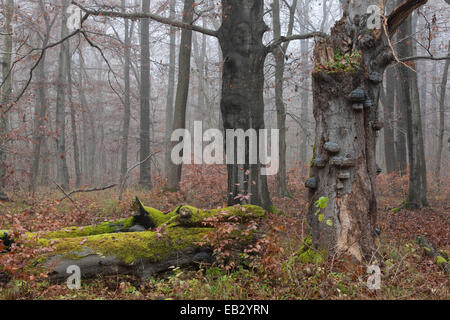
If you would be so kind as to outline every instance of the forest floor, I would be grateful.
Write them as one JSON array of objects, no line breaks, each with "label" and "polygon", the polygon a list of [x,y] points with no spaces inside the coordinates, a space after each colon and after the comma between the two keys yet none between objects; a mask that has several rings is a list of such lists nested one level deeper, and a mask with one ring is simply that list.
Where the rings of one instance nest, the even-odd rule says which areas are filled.
[{"label": "forest floor", "polygon": [[[230,270],[213,265],[193,266],[156,275],[148,281],[130,276],[112,276],[82,281],[81,290],[69,290],[65,284],[52,284],[44,277],[27,274],[23,268],[37,253],[23,248],[10,253],[0,254],[0,299],[153,299],[162,297],[166,299],[450,299],[450,279],[423,251],[415,241],[417,236],[423,235],[439,250],[450,253],[450,178],[445,181],[439,192],[430,179],[429,196],[430,207],[420,210],[412,211],[398,208],[407,194],[408,178],[394,175],[379,175],[378,180],[378,223],[382,231],[379,241],[379,252],[384,258],[381,280],[381,289],[374,291],[367,288],[367,269],[330,257],[326,262],[306,264],[296,263],[294,257],[308,233],[306,220],[307,192],[304,187],[304,176],[299,171],[291,170],[288,175],[289,188],[292,192],[293,198],[272,198],[276,208],[283,211],[286,215],[272,215],[267,223],[268,245],[264,255],[249,268],[241,266]],[[155,185],[151,191],[129,189],[124,192],[123,201],[118,201],[118,189],[89,193],[83,193],[71,196],[76,206],[70,200],[58,201],[63,195],[57,190],[41,190],[32,198],[28,195],[17,193],[13,195],[14,203],[0,203],[0,229],[11,229],[22,231],[56,230],[69,226],[83,226],[130,216],[130,206],[133,196],[138,196],[145,205],[163,210],[172,210],[180,204],[188,204],[201,208],[217,208],[226,206],[226,177],[224,168],[185,167],[182,188],[179,193],[168,193],[163,190],[161,182],[156,179]],[[270,181],[272,195],[276,194],[274,179]]]}]

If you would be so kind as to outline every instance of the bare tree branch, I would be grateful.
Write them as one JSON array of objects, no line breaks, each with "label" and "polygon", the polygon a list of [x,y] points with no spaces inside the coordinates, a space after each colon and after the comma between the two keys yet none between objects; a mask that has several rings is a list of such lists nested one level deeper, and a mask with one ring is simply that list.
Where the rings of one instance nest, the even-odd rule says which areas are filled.
[{"label": "bare tree branch", "polygon": [[146,18],[168,25],[184,29],[192,30],[198,32],[211,36],[217,37],[219,33],[215,30],[212,30],[194,25],[178,21],[171,20],[171,19],[154,14],[150,13],[138,12],[132,13],[122,12],[107,10],[96,10],[87,8],[83,6],[76,1],[72,1],[72,4],[78,6],[81,10],[90,15],[94,16],[115,17],[129,19],[133,20],[141,18]]},{"label": "bare tree branch", "polygon": [[388,28],[389,36],[392,36],[398,28],[403,22],[406,19],[410,16],[413,11],[420,7],[428,2],[428,0],[406,0],[391,12],[388,18],[387,23]]},{"label": "bare tree branch", "polygon": [[435,57],[433,56],[411,56],[413,57],[408,57],[400,59],[399,60],[403,62],[405,62],[417,60],[433,60],[437,61],[442,60],[450,60],[450,56]]},{"label": "bare tree branch", "polygon": [[65,195],[65,196],[58,201],[62,202],[65,199],[70,197],[72,194],[81,193],[86,193],[91,192],[102,191],[107,190],[113,188],[117,186],[117,184],[113,184],[111,185],[102,187],[98,187],[89,189],[80,189],[74,190]]},{"label": "bare tree branch", "polygon": [[300,35],[294,35],[283,37],[281,37],[278,39],[271,40],[273,41],[267,45],[267,49],[270,53],[271,52],[278,46],[283,43],[295,40],[303,40],[316,37],[328,38],[329,36],[325,33],[321,32],[317,31],[319,32],[313,32]]}]

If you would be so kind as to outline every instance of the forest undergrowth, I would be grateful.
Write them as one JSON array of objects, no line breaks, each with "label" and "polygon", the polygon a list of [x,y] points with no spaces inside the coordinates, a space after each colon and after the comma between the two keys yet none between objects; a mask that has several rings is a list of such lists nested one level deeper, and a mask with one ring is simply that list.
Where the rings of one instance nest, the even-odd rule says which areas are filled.
[{"label": "forest undergrowth", "polygon": [[[381,290],[370,290],[367,286],[368,273],[365,265],[356,265],[344,257],[328,256],[325,260],[304,262],[296,258],[308,235],[306,216],[308,201],[304,184],[307,168],[301,172],[297,169],[288,172],[288,185],[293,198],[276,198],[276,179],[269,179],[273,201],[279,213],[270,215],[263,227],[266,236],[264,241],[250,249],[237,255],[239,259],[217,259],[223,263],[176,268],[146,280],[131,276],[117,275],[82,281],[81,290],[69,290],[66,284],[54,284],[49,282],[46,275],[28,272],[26,267],[33,258],[39,256],[39,250],[21,246],[0,254],[0,299],[262,299],[449,299],[450,278],[427,256],[416,242],[417,235],[425,236],[435,248],[450,254],[450,177],[444,179],[439,189],[429,176],[429,197],[430,207],[414,211],[402,209],[401,204],[407,194],[408,177],[395,174],[378,176],[378,224],[381,231],[377,245],[381,258]],[[124,193],[122,202],[118,200],[118,190],[114,189],[98,192],[76,194],[60,202],[64,195],[56,189],[42,189],[34,196],[20,191],[10,194],[14,202],[0,204],[0,230],[12,230],[18,234],[28,231],[45,231],[56,230],[69,226],[83,226],[130,217],[130,202],[136,195],[146,205],[168,212],[183,203],[206,209],[226,207],[226,167],[215,167],[185,166],[181,190],[175,194],[164,191],[162,180],[156,177],[152,180],[154,184],[152,190],[127,189]],[[251,256],[251,250],[259,254]]]}]

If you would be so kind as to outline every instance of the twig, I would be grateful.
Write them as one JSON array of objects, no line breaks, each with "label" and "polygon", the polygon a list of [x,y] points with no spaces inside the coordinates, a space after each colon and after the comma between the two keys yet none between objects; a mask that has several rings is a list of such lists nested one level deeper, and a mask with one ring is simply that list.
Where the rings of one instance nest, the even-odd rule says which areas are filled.
[{"label": "twig", "polygon": [[411,70],[416,73],[416,70],[404,62],[400,60],[399,60],[391,42],[389,34],[387,30],[387,20],[385,16],[383,16],[383,29],[390,48],[394,57],[395,61],[403,65]]},{"label": "twig", "polygon": [[161,152],[161,150],[159,150],[152,153],[146,158],[142,161],[135,164],[128,169],[122,180],[120,187],[119,200],[122,200],[122,196],[125,184],[130,172],[135,168],[143,163],[147,161],[152,157],[157,154]]},{"label": "twig", "polygon": [[113,188],[118,185],[117,184],[113,184],[108,186],[102,187],[97,187],[89,189],[80,189],[74,190],[65,195],[65,196],[58,201],[62,202],[65,199],[69,197],[71,195],[77,193],[85,193],[98,191],[102,191]]},{"label": "twig", "polygon": [[82,213],[81,209],[79,208],[75,202],[65,191],[59,184],[54,181],[52,181],[65,195],[74,205],[79,212]]}]

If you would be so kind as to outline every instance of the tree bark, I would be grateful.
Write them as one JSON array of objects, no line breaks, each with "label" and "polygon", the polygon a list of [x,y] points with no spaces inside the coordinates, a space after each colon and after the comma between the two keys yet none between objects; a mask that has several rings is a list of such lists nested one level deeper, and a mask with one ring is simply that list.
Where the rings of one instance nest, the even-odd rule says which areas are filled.
[{"label": "tree bark", "polygon": [[[186,109],[189,90],[189,86],[192,44],[192,30],[183,29],[181,32],[181,36],[179,56],[179,66],[177,90],[176,94],[174,114],[172,130],[183,129],[186,127]],[[182,165],[174,164],[171,160],[168,166],[169,170],[168,172],[167,189],[173,191],[178,190],[181,179]],[[183,12],[183,23],[192,23],[193,20],[194,0],[185,0]],[[171,145],[172,146],[171,151],[178,142],[172,142]]]},{"label": "tree bark", "polygon": [[[218,36],[224,59],[223,67],[221,108],[224,130],[249,129],[254,129],[258,131],[265,128],[264,119],[264,102],[263,98],[264,78],[264,62],[268,52],[267,48],[263,45],[262,40],[263,34],[269,29],[263,20],[264,10],[264,3],[260,0],[241,1],[237,0],[222,0],[223,11],[222,24],[218,32]],[[249,202],[269,209],[272,205],[268,188],[266,176],[261,175],[262,166],[260,162],[256,164],[250,164],[249,157],[249,146],[246,142],[245,154],[246,164],[237,164],[237,152],[236,147],[233,151],[235,159],[232,164],[227,164],[228,174],[228,205]],[[226,148],[231,147],[226,144]]]},{"label": "tree bark", "polygon": [[[142,188],[151,188],[151,160],[144,161],[150,154],[150,56],[149,33],[149,19],[141,19],[140,24],[140,36],[141,34],[140,43],[141,49],[140,56],[141,70],[140,93],[140,160],[144,162],[140,165],[140,174],[139,183]],[[142,0],[142,11],[148,13],[150,9],[150,0]]]}]

